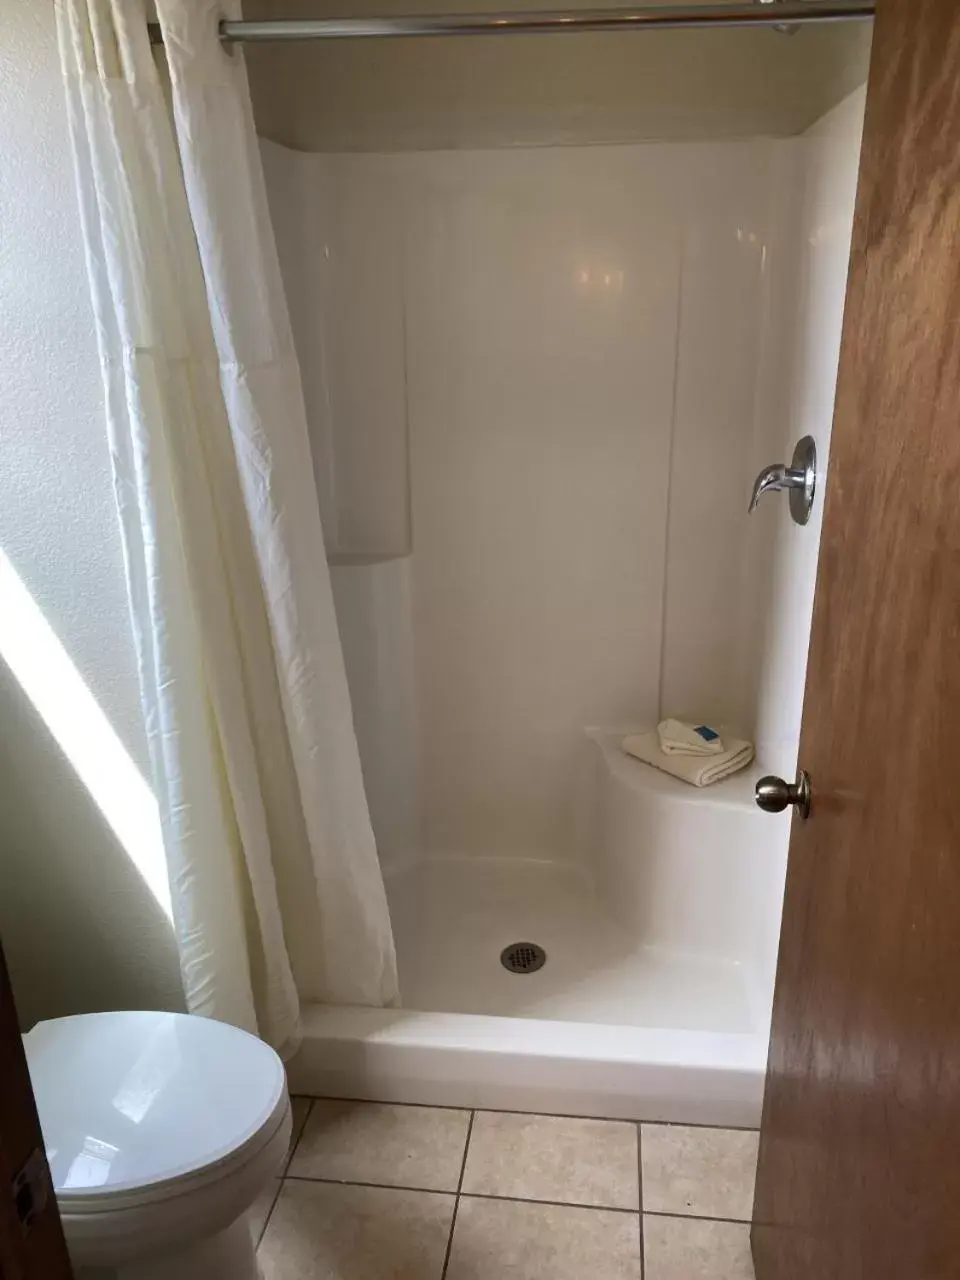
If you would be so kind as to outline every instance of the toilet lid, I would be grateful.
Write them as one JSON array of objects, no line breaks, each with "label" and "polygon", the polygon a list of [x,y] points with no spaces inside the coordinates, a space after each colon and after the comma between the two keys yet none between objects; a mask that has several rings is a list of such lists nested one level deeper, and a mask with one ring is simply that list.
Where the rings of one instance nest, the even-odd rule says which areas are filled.
[{"label": "toilet lid", "polygon": [[84,1015],[39,1023],[23,1038],[55,1190],[62,1205],[154,1186],[204,1170],[268,1139],[282,1120],[288,1104],[284,1068],[276,1052],[255,1037],[226,1024],[188,1015],[150,1012],[123,1012]]}]

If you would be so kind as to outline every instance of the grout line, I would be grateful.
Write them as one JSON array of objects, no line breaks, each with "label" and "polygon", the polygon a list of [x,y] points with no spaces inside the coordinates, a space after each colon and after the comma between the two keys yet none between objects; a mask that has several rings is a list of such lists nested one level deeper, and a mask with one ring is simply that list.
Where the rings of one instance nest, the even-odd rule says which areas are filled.
[{"label": "grout line", "polygon": [[637,1215],[639,1210],[608,1205],[479,1192],[465,1192],[376,1182],[287,1175],[283,1181],[304,1182],[338,1186],[355,1186],[364,1188],[413,1192],[419,1194],[454,1196],[458,1198],[481,1199],[597,1211],[601,1212]]},{"label": "grout line", "polygon": [[[571,1112],[553,1112],[524,1110],[501,1107],[476,1107],[472,1109],[472,1114],[496,1114],[530,1116],[538,1116],[546,1118],[596,1120],[603,1123],[642,1124],[737,1132],[759,1132],[759,1125],[716,1125],[687,1121],[671,1121],[655,1118],[639,1118],[626,1116],[600,1116]],[[320,1095],[310,1095],[299,1093],[293,1096],[309,1098],[313,1101],[332,1101],[359,1104],[397,1106],[416,1108],[466,1112],[471,1108],[449,1104],[440,1104],[363,1098]]]},{"label": "grout line", "polygon": [[461,1195],[468,1155],[476,1114],[474,1110],[471,1110],[470,1115],[459,1177],[458,1181],[457,1192],[458,1196]]},{"label": "grout line", "polygon": [[[601,1212],[637,1215],[638,1210],[609,1205],[479,1192],[467,1192],[376,1182],[326,1178],[314,1178],[287,1174],[282,1180],[338,1186],[354,1186],[372,1189],[406,1191],[422,1194],[473,1199],[481,1199],[597,1211]],[[683,1221],[712,1221],[744,1226],[750,1226],[750,1219],[734,1218],[715,1215],[672,1212],[641,1209],[639,1215],[671,1218]]]},{"label": "grout line", "polygon": [[314,1101],[342,1102],[361,1105],[382,1106],[398,1106],[425,1109],[470,1112],[471,1108],[467,1106],[456,1106],[452,1104],[442,1104],[418,1102],[404,1102],[393,1099],[377,1099],[340,1095],[307,1095],[301,1093],[293,1096],[309,1097]]},{"label": "grout line", "polygon": [[759,1133],[759,1126],[747,1125],[712,1125],[698,1122],[682,1121],[672,1121],[657,1119],[640,1119],[635,1122],[640,1125],[659,1126],[671,1128],[690,1128],[726,1132],[738,1132]]},{"label": "grout line", "polygon": [[688,1213],[645,1210],[646,1216],[669,1218],[682,1221],[709,1221],[749,1227],[751,1223],[751,1219],[734,1218],[703,1214],[699,1215]]},{"label": "grout line", "polygon": [[278,1177],[275,1179],[276,1185],[271,1204],[260,1231],[255,1242],[255,1251],[259,1249],[277,1204],[283,1184],[283,1177]]},{"label": "grout line", "polygon": [[616,1213],[637,1216],[638,1211],[617,1206],[603,1205],[591,1203],[563,1201],[560,1200],[476,1192],[462,1193],[467,1199],[483,1199],[516,1203],[533,1204],[545,1206],[596,1211],[606,1213]]},{"label": "grout line", "polygon": [[283,1181],[289,1181],[336,1186],[353,1186],[370,1189],[406,1191],[422,1194],[455,1197],[457,1193],[451,1189],[442,1189],[375,1181],[347,1179],[339,1179],[327,1177],[316,1177],[304,1175],[288,1174],[284,1176]]},{"label": "grout line", "polygon": [[442,1268],[440,1280],[446,1280],[447,1271],[451,1254],[466,1166],[475,1117],[475,1112],[471,1109],[458,1181],[456,1197],[454,1204],[449,1234]]},{"label": "grout line", "polygon": [[302,1137],[314,1105],[315,1099],[306,1095],[295,1095],[305,1097],[308,1104],[303,1119],[298,1128],[292,1131],[290,1146],[279,1173],[276,1178],[276,1189],[269,1209],[257,1238],[255,1247],[259,1249],[277,1204],[283,1185],[283,1181],[287,1176],[295,1151]]},{"label": "grout line", "polygon": [[645,1248],[643,1222],[644,1218],[643,1197],[642,1150],[642,1123],[636,1122],[638,1181],[639,1229],[640,1249],[640,1280],[645,1280]]},{"label": "grout line", "polygon": [[262,1227],[256,1239],[255,1247],[259,1249],[277,1204],[283,1184],[283,1180],[287,1176],[295,1151],[306,1128],[315,1100],[311,1097],[304,1095],[296,1095],[306,1098],[308,1104],[302,1121],[298,1129],[292,1131],[290,1147],[282,1164],[280,1172],[276,1178],[276,1189]]},{"label": "grout line", "polygon": [[283,1165],[280,1177],[286,1177],[295,1153],[305,1131],[314,1106],[315,1099],[308,1097],[308,1105],[302,1121],[298,1129],[293,1133],[289,1151]]}]

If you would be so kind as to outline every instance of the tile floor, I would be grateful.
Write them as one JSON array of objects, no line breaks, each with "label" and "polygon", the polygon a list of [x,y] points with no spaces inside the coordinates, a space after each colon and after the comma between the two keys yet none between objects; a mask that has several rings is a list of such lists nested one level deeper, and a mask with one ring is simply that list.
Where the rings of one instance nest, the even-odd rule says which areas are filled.
[{"label": "tile floor", "polygon": [[753,1280],[748,1234],[757,1154],[756,1132],[387,1104],[296,1098],[293,1149],[282,1177],[261,1198],[252,1215],[264,1280],[567,1280]]}]

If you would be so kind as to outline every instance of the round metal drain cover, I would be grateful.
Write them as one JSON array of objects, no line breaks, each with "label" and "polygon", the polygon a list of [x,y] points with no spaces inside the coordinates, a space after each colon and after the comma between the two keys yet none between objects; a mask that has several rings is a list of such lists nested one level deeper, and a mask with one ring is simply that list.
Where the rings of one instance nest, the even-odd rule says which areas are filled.
[{"label": "round metal drain cover", "polygon": [[520,974],[527,974],[535,972],[543,967],[547,959],[545,951],[537,944],[523,941],[508,945],[501,953],[500,959],[502,965],[510,972]]}]

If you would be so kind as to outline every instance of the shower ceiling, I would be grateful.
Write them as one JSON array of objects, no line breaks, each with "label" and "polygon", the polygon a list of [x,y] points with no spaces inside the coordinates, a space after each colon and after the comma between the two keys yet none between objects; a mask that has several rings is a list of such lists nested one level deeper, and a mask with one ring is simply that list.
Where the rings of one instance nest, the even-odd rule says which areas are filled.
[{"label": "shower ceiling", "polygon": [[[637,39],[615,34],[583,34],[574,39],[432,39],[244,46],[259,134],[300,150],[390,150],[773,135],[798,134],[866,78],[872,24],[859,22],[804,30],[789,38],[770,30],[700,30],[649,32]],[[243,13],[248,20],[449,11],[458,7],[449,0],[323,0],[252,0]],[[464,12],[504,9],[504,0],[461,0]],[[526,0],[520,8],[546,7]]]}]

